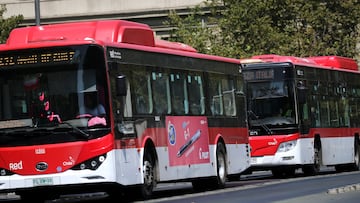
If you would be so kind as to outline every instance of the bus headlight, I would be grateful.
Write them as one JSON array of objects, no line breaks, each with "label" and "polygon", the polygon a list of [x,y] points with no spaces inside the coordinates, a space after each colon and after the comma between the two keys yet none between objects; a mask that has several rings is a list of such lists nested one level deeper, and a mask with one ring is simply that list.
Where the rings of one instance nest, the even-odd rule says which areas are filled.
[{"label": "bus headlight", "polygon": [[297,140],[293,140],[291,141],[285,142],[280,144],[278,149],[277,152],[286,152],[293,149],[293,147],[294,149],[297,143]]},{"label": "bus headlight", "polygon": [[15,174],[16,173],[14,173],[11,171],[1,168],[0,169],[0,176],[7,176]]},{"label": "bus headlight", "polygon": [[98,156],[91,159],[85,161],[79,164],[78,164],[71,169],[75,170],[82,170],[86,169],[95,170],[104,162],[106,158],[106,154],[105,154]]}]

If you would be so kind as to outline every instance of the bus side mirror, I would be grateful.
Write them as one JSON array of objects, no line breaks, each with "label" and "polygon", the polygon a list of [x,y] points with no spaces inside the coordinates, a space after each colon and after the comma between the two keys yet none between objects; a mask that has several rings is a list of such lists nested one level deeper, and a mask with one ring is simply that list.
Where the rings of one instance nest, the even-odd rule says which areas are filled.
[{"label": "bus side mirror", "polygon": [[119,96],[126,96],[127,91],[126,82],[126,77],[123,75],[119,75],[118,77],[117,75],[116,82],[116,95]]}]

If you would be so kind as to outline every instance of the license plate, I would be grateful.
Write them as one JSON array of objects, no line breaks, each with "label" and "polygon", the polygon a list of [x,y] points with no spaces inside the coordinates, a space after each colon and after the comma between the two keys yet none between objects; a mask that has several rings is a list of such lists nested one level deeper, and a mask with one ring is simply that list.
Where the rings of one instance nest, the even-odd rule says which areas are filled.
[{"label": "license plate", "polygon": [[37,178],[33,179],[33,185],[36,186],[51,185],[55,184],[53,182],[53,178],[49,177],[46,178]]}]

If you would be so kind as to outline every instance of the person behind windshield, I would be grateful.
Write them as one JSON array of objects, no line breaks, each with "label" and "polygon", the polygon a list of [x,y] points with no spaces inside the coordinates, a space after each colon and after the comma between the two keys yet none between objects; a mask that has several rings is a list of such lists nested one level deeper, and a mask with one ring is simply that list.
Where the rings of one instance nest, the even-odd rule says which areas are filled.
[{"label": "person behind windshield", "polygon": [[79,109],[80,114],[85,114],[93,116],[98,116],[100,117],[105,116],[106,113],[105,110],[104,106],[98,102],[97,96],[97,92],[95,91],[91,91],[93,92],[85,92],[84,95],[84,105]]},{"label": "person behind windshield", "polygon": [[84,105],[80,107],[79,111],[80,115],[79,117],[91,117],[88,122],[89,127],[93,126],[100,125],[106,126],[106,121],[105,117],[106,113],[104,106],[98,102],[97,91],[94,91],[90,92],[85,92],[84,95]]},{"label": "person behind windshield", "polygon": [[60,115],[54,114],[54,112],[50,110],[50,103],[48,99],[47,99],[45,95],[45,91],[39,91],[38,94],[38,98],[36,99],[35,100],[33,104],[33,117],[35,126],[42,125],[48,125],[61,123],[61,120],[59,116]]},{"label": "person behind windshield", "polygon": [[289,104],[287,103],[285,104],[284,104],[283,108],[280,109],[281,113],[281,116],[286,117],[292,117],[293,113],[293,111]]}]

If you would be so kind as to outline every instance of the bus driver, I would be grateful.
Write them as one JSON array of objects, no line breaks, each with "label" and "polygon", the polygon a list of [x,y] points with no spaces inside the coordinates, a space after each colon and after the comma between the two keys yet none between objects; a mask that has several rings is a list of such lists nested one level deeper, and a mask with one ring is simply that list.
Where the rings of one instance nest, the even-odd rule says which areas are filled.
[{"label": "bus driver", "polygon": [[106,114],[104,106],[98,102],[97,96],[97,92],[96,91],[92,91],[90,92],[85,92],[84,95],[84,105],[80,107],[79,111],[80,115],[79,117],[90,117],[88,124],[88,126],[101,125],[106,125],[106,121],[104,117]]}]

